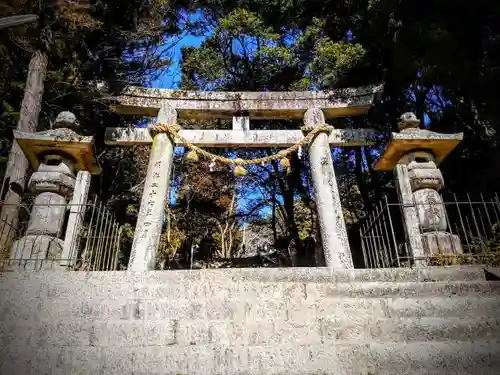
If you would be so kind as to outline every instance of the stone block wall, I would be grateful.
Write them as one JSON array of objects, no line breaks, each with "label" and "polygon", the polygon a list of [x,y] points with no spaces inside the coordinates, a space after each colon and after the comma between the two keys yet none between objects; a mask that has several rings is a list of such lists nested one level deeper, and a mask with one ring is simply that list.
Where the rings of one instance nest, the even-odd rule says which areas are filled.
[{"label": "stone block wall", "polygon": [[461,374],[500,374],[500,324],[498,316],[500,309],[500,283],[486,281],[482,268],[450,267],[450,268],[363,270],[332,272],[326,269],[241,269],[131,273],[125,272],[46,272],[4,273],[0,275],[0,374],[237,374]]}]

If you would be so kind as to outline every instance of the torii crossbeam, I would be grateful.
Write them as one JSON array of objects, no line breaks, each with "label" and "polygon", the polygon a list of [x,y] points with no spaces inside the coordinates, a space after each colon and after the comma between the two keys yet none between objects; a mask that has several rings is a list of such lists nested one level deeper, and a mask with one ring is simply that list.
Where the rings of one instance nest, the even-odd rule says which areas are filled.
[{"label": "torii crossbeam", "polygon": [[333,91],[323,92],[303,91],[281,92],[208,92],[173,90],[132,87],[125,89],[121,96],[117,98],[118,103],[113,106],[115,110],[122,114],[152,116],[156,116],[160,107],[166,105],[176,109],[179,118],[201,119],[230,118],[234,116],[246,115],[254,119],[302,119],[306,110],[310,108],[319,108],[324,112],[325,118],[343,117],[363,115],[370,109],[374,101],[377,101],[381,93],[381,86],[367,86],[369,87],[340,89]]},{"label": "torii crossbeam", "polygon": [[[303,119],[305,112],[311,108],[320,108],[327,119],[352,116],[365,115],[381,94],[380,85],[357,89],[345,89],[328,92],[200,92],[139,88],[127,88],[112,107],[120,114],[129,115],[157,116],[161,107],[166,106],[175,109],[178,118],[200,119],[233,118],[233,130],[181,130],[180,135],[189,142],[201,147],[243,147],[248,148],[287,147],[301,140],[304,136],[300,130],[251,130],[249,119],[257,120],[268,119]],[[151,144],[153,140],[146,129],[107,128],[105,138],[105,144],[122,147]],[[327,140],[331,146],[362,146],[371,144],[379,137],[373,129],[334,129]]]},{"label": "torii crossbeam", "polygon": [[[187,141],[200,147],[240,147],[245,148],[288,147],[303,139],[302,130],[250,130],[250,119],[299,119],[309,126],[324,126],[327,119],[365,115],[381,95],[381,86],[346,89],[328,92],[198,92],[128,87],[112,106],[114,110],[124,115],[157,116],[157,122],[166,125],[176,125],[178,118],[200,119],[233,118],[233,130],[181,130],[179,135]],[[157,134],[152,138],[147,129],[107,128],[106,133],[106,144],[123,147],[137,145],[152,144],[149,165],[128,270],[133,271],[142,271],[154,269],[156,252],[158,247],[162,224],[164,201],[169,187],[174,145],[183,145],[181,140],[172,140],[165,134]],[[352,258],[348,244],[347,235],[331,154],[331,146],[358,146],[371,145],[379,136],[373,129],[334,129],[329,136],[325,133],[318,134],[309,147],[309,158],[312,169],[312,176],[326,266],[333,268],[353,268]]]}]

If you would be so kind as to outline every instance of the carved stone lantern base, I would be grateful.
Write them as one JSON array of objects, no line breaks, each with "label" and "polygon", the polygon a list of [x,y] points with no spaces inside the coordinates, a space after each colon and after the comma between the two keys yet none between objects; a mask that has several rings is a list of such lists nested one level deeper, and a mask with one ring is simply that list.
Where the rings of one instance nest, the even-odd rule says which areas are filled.
[{"label": "carved stone lantern base", "polygon": [[434,257],[438,255],[459,255],[463,254],[463,250],[460,239],[457,235],[452,234],[444,232],[429,232],[422,234],[422,241],[424,253],[427,257]]},{"label": "carved stone lantern base", "polygon": [[[63,250],[64,241],[49,235],[28,235],[16,241],[13,245],[12,249],[13,259],[23,261],[35,259],[46,260],[54,260],[60,258]],[[17,265],[12,265],[12,267],[17,267]],[[43,265],[43,262],[38,262],[42,265]],[[49,263],[48,267],[52,267]]]}]

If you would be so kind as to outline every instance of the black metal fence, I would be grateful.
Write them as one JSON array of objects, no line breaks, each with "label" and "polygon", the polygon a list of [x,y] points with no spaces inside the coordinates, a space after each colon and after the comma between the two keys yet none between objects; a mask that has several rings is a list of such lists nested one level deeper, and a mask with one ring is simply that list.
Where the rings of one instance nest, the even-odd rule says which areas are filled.
[{"label": "black metal fence", "polygon": [[[84,205],[78,205],[51,203],[44,205],[34,203],[32,199],[25,200],[20,208],[20,219],[13,228],[12,223],[0,220],[0,238],[3,245],[1,250],[0,269],[4,271],[12,271],[17,269],[32,270],[61,270],[68,269],[92,271],[98,271],[117,270],[120,250],[120,241],[122,228],[106,207],[95,198]],[[34,219],[44,221],[59,220],[64,215],[60,229],[56,234],[52,231],[45,233],[42,227],[33,227],[33,219],[30,215],[35,207],[39,217]],[[68,220],[71,213],[77,212],[80,217],[80,224],[71,231],[68,231]],[[9,209],[8,205],[2,204],[0,209]],[[72,236],[70,241],[66,241],[68,236]],[[65,247],[70,251],[63,252]]]},{"label": "black metal fence", "polygon": [[[433,254],[426,256],[427,263],[431,265],[446,265],[439,262],[451,264],[462,263],[481,263],[485,261],[495,261],[500,251],[500,201],[497,194],[487,197],[480,194],[474,197],[468,194],[460,197],[452,193],[441,194],[443,202],[435,202],[435,207],[431,204],[425,203],[427,209],[444,212],[447,224],[446,232],[459,237],[461,250],[454,254]],[[407,267],[412,265],[415,260],[411,253],[405,233],[403,217],[403,205],[398,202],[391,202],[385,197],[368,216],[360,228],[361,248],[366,268],[378,268]],[[414,202],[415,212],[419,213],[418,204]],[[420,234],[425,233],[420,227]]]}]

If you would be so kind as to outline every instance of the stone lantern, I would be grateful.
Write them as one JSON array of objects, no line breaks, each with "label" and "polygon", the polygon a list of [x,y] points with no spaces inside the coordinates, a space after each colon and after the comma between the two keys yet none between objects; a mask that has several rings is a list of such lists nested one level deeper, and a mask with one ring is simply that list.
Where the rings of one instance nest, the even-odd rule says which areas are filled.
[{"label": "stone lantern", "polygon": [[399,133],[392,133],[391,138],[382,155],[373,167],[377,171],[394,171],[399,199],[402,207],[405,231],[409,252],[413,258],[415,265],[426,265],[429,258],[439,254],[450,255],[459,254],[463,252],[459,237],[448,232],[448,225],[445,207],[439,192],[444,186],[444,181],[441,171],[437,168],[444,159],[463,139],[463,133],[455,134],[441,134],[419,128],[420,122],[413,113],[406,113],[401,116],[399,127]]},{"label": "stone lantern", "polygon": [[[74,231],[75,220],[68,224],[65,237],[63,232],[67,210],[71,213],[78,211],[80,218],[85,206],[90,182],[90,174],[97,174],[101,171],[95,159],[93,149],[93,137],[86,137],[78,135],[74,130],[78,125],[76,118],[71,112],[61,112],[55,122],[54,129],[35,133],[26,133],[14,131],[15,139],[25,154],[34,172],[29,180],[28,189],[35,194],[35,198],[28,225],[25,235],[14,243],[11,252],[11,259],[18,260],[24,262],[34,260],[60,260],[63,256],[63,252],[72,253],[65,250],[66,244],[74,246],[73,238],[68,238],[68,231],[73,235]],[[77,200],[81,207],[72,207]],[[85,197],[75,197],[76,192]],[[78,172],[78,178],[74,174]],[[68,257],[72,254],[64,254]]]}]

